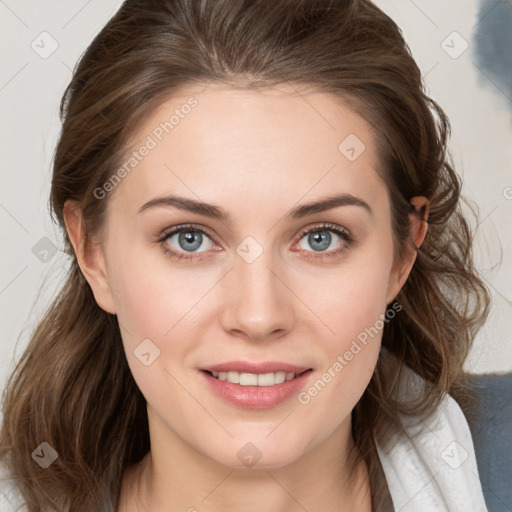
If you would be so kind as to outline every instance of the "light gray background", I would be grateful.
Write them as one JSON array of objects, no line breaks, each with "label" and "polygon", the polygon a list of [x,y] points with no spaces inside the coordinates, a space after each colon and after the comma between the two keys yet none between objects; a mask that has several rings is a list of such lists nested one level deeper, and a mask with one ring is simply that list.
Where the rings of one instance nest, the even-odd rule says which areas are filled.
[{"label": "light gray background", "polygon": [[[0,292],[0,384],[1,388],[27,343],[29,337],[62,279],[67,264],[62,252],[51,253],[52,247],[45,237],[58,249],[63,247],[61,235],[48,214],[48,197],[51,178],[51,161],[59,129],[58,108],[60,99],[77,60],[96,34],[121,4],[119,0],[75,0],[59,1],[0,0],[0,97],[1,119],[0,155],[0,231],[1,249]],[[508,23],[503,15],[505,0],[377,0],[377,4],[394,18],[403,31],[414,55],[424,74],[429,93],[446,111],[452,122],[452,151],[457,168],[464,176],[464,195],[478,203],[480,210],[479,226],[475,230],[477,262],[492,292],[492,310],[487,324],[479,334],[467,365],[467,370],[477,373],[512,371],[512,170],[512,86],[507,62],[503,62],[504,49],[512,56],[512,49],[503,34],[500,47],[493,38],[497,35],[495,22]],[[52,44],[59,44],[50,56],[44,54],[52,49]],[[506,72],[493,75],[492,67]],[[508,32],[512,33],[512,24],[508,24]]]}]

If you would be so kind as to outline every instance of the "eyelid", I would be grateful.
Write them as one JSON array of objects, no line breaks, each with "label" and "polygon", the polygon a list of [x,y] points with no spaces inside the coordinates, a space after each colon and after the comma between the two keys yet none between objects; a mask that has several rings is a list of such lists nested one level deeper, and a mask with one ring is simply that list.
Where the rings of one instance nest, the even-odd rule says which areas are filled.
[{"label": "eyelid", "polygon": [[169,228],[165,228],[158,236],[158,242],[163,242],[173,234],[179,233],[181,231],[188,229],[199,232],[205,234],[210,238],[218,245],[220,245],[216,240],[216,238],[212,231],[205,227],[200,226],[195,224],[191,224],[187,223],[174,226]]},{"label": "eyelid", "polygon": [[[172,234],[188,228],[202,233],[208,236],[218,245],[220,245],[216,239],[216,235],[212,231],[205,227],[190,223],[186,223],[167,228],[161,231],[158,236],[158,242],[163,242]],[[306,234],[312,231],[324,229],[329,230],[340,231],[352,238],[351,232],[347,229],[341,226],[335,224],[319,222],[321,223],[313,223],[313,224],[302,229],[296,237],[298,242]]]},{"label": "eyelid", "polygon": [[325,223],[320,222],[304,228],[302,229],[297,237],[297,241],[301,240],[304,235],[316,231],[320,231],[324,230],[329,231],[331,230],[335,232],[340,232],[346,235],[351,238],[353,238],[349,230],[341,226],[334,224],[329,223]]}]

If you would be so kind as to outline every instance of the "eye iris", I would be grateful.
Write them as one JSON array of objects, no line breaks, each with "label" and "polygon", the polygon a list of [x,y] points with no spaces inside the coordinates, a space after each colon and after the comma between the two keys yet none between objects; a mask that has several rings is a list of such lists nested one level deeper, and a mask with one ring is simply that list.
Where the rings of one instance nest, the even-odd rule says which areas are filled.
[{"label": "eye iris", "polygon": [[[195,250],[201,246],[202,240],[202,234],[197,232],[188,231],[179,233],[179,241],[180,247],[186,251],[191,251]],[[182,242],[187,242],[183,245]]]},{"label": "eye iris", "polygon": [[[308,241],[312,247],[321,251],[325,250],[329,247],[331,240],[331,234],[327,231],[322,231],[320,232],[310,233],[308,237]],[[319,246],[315,244],[321,245]]]}]

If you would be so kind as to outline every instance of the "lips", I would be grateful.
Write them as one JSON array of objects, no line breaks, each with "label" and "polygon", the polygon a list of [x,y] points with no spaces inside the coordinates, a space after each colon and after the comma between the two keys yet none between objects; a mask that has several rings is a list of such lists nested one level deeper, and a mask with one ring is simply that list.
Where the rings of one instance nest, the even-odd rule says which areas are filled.
[{"label": "lips", "polygon": [[282,362],[252,362],[232,361],[202,368],[200,373],[206,381],[209,388],[218,396],[236,406],[253,409],[261,409],[275,407],[300,391],[305,384],[313,370],[309,368]]}]

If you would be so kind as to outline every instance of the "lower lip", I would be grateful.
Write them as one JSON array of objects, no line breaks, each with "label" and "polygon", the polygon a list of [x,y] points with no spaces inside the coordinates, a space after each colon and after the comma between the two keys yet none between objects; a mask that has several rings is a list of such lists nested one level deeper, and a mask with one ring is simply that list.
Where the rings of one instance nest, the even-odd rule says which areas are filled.
[{"label": "lower lip", "polygon": [[206,371],[200,371],[203,377],[212,390],[220,397],[237,406],[252,409],[265,409],[275,407],[299,392],[304,386],[312,371],[311,369],[304,372],[300,375],[288,381],[270,386],[244,386],[220,380],[214,377]]}]

